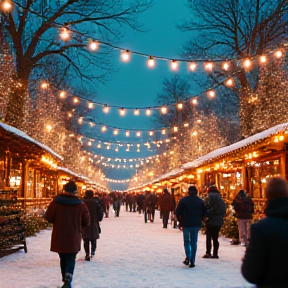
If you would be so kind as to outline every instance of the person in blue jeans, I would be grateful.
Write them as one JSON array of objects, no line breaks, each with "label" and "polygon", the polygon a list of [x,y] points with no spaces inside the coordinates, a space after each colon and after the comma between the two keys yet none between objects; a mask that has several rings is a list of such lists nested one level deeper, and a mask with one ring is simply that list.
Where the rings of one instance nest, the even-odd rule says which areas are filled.
[{"label": "person in blue jeans", "polygon": [[206,215],[206,210],[204,202],[201,198],[197,197],[197,188],[194,186],[190,186],[188,190],[188,195],[180,200],[175,211],[175,215],[183,228],[183,234],[184,246],[186,257],[183,263],[191,268],[195,268],[195,261],[197,249],[198,235],[200,229],[202,225],[202,221]]}]

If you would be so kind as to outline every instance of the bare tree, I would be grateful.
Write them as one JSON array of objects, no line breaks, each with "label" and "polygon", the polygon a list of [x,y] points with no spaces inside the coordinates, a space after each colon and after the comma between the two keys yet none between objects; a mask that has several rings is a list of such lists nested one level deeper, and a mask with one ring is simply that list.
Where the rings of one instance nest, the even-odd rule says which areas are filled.
[{"label": "bare tree", "polygon": [[[107,0],[88,1],[84,0],[73,0],[45,2],[41,0],[15,0],[13,12],[4,14],[2,24],[13,45],[12,48],[15,54],[17,88],[11,91],[6,118],[7,123],[17,116],[13,113],[9,113],[9,106],[16,102],[19,106],[18,117],[18,126],[22,122],[24,115],[23,108],[26,94],[31,77],[37,78],[38,74],[49,76],[49,63],[53,62],[58,68],[58,79],[63,79],[64,76],[75,83],[94,83],[98,81],[103,81],[105,76],[103,70],[112,68],[106,56],[111,49],[109,45],[101,48],[97,53],[91,53],[87,48],[88,37],[94,37],[102,42],[113,43],[123,34],[124,27],[130,27],[138,30],[142,28],[137,21],[137,15],[152,6],[152,0],[135,1]],[[72,31],[70,41],[64,42],[59,37],[59,30],[62,26]]]},{"label": "bare tree", "polygon": [[[183,23],[178,27],[184,31],[192,31],[197,35],[196,39],[190,40],[184,48],[184,53],[187,57],[194,58],[201,57],[208,59],[244,58],[262,54],[267,52],[271,49],[282,45],[287,41],[288,19],[287,14],[288,8],[288,4],[287,0],[233,0],[188,0],[188,7],[192,10],[194,16],[193,20]],[[257,89],[259,79],[258,71],[248,73],[241,67],[234,65],[231,69],[239,72],[235,75],[237,78],[237,84],[235,91],[239,101],[241,97],[240,108],[240,117],[243,134],[251,134],[251,122],[248,117],[252,113],[246,109],[249,105],[250,98]],[[213,80],[219,83],[219,78],[226,74],[217,70],[210,75]]]}]

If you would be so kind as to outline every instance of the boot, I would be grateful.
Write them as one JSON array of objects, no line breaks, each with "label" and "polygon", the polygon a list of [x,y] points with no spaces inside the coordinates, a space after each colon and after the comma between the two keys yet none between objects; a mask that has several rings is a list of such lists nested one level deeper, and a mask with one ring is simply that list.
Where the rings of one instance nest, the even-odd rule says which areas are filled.
[{"label": "boot", "polygon": [[66,272],[65,276],[65,280],[63,286],[60,288],[72,288],[72,279],[73,275],[70,273]]}]

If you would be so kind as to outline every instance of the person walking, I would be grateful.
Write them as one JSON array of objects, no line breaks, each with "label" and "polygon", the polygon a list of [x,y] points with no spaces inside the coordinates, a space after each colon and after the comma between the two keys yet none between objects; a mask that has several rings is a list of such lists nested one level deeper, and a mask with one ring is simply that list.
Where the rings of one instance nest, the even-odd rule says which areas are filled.
[{"label": "person walking", "polygon": [[189,195],[181,199],[178,203],[175,213],[177,219],[181,224],[183,228],[183,234],[184,246],[186,257],[183,263],[191,268],[195,267],[195,260],[197,248],[198,237],[198,233],[202,225],[202,221],[206,215],[206,208],[204,202],[201,198],[197,197],[198,192],[195,186],[190,186],[188,189],[188,193]]},{"label": "person walking", "polygon": [[[83,202],[87,205],[91,219],[90,225],[88,227],[84,227],[83,230],[82,234],[84,245],[84,249],[86,254],[85,259],[86,261],[90,261],[90,259],[94,257],[97,246],[97,239],[99,239],[101,231],[99,222],[101,222],[103,218],[103,209],[99,198],[93,198],[93,194],[94,194],[92,190],[86,190],[85,195]],[[91,245],[91,255],[90,252],[90,243]]]},{"label": "person walking", "polygon": [[175,209],[175,205],[172,205],[176,202],[173,203],[173,197],[169,192],[167,188],[164,188],[163,192],[164,194],[160,196],[160,208],[162,213],[163,227],[163,228],[167,228],[169,219],[170,211],[173,211]]},{"label": "person walking", "polygon": [[265,211],[266,217],[251,225],[251,236],[243,260],[241,270],[243,277],[249,282],[255,284],[259,288],[281,288],[288,287],[288,260],[287,262],[288,253],[288,188],[286,180],[280,177],[273,177],[268,180],[265,192],[265,196],[267,201]]},{"label": "person walking", "polygon": [[[205,204],[207,211],[207,218],[205,222],[206,226],[206,254],[201,258],[211,258],[218,259],[219,241],[218,242],[220,228],[224,223],[224,217],[226,213],[227,206],[224,201],[221,197],[219,192],[216,186],[210,186],[208,189],[208,197]],[[212,244],[213,240],[213,254],[211,254]]]},{"label": "person walking", "polygon": [[86,204],[76,196],[77,192],[77,187],[74,181],[70,181],[64,185],[64,191],[53,200],[49,205],[45,214],[45,218],[49,223],[53,223],[53,227],[51,239],[51,251],[59,254],[63,285],[62,288],[72,288],[72,281],[75,265],[76,254],[81,250],[81,233],[82,227],[90,226],[90,215]]},{"label": "person walking", "polygon": [[235,212],[235,216],[238,220],[239,239],[241,243],[243,246],[247,246],[250,236],[250,228],[252,220],[252,216],[254,212],[254,204],[252,200],[244,190],[240,190],[236,196],[232,203],[232,205],[234,208]]}]

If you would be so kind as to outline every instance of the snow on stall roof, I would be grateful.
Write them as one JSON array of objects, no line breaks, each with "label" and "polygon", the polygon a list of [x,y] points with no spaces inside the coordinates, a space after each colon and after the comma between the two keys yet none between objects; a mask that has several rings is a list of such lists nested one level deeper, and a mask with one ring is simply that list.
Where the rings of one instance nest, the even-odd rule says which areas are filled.
[{"label": "snow on stall roof", "polygon": [[71,175],[79,178],[83,180],[89,180],[88,178],[82,175],[76,173],[65,167],[57,167],[57,170],[59,170],[67,173]]},{"label": "snow on stall roof", "polygon": [[171,177],[183,172],[185,170],[182,168],[179,168],[175,169],[169,172],[162,175],[155,179],[155,182],[161,181],[163,179],[167,179],[165,178]]},{"label": "snow on stall roof", "polygon": [[182,167],[186,169],[197,167],[206,161],[219,157],[236,150],[252,144],[256,142],[257,141],[262,140],[281,131],[284,131],[288,129],[288,123],[283,123],[270,128],[247,138],[238,142],[232,144],[228,146],[222,147],[213,151],[190,162],[185,163]]},{"label": "snow on stall roof", "polygon": [[45,145],[39,142],[32,138],[22,131],[14,127],[4,123],[0,122],[0,127],[1,127],[5,130],[18,136],[30,142],[35,144],[48,152],[55,157],[61,160],[63,160],[63,157],[58,154],[52,150],[52,149]]}]

